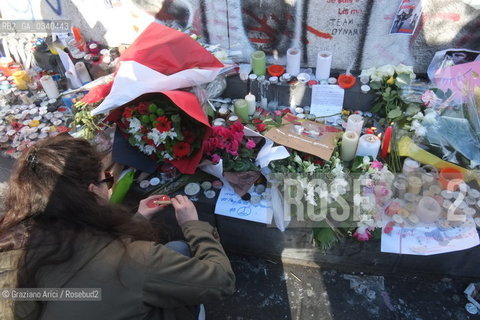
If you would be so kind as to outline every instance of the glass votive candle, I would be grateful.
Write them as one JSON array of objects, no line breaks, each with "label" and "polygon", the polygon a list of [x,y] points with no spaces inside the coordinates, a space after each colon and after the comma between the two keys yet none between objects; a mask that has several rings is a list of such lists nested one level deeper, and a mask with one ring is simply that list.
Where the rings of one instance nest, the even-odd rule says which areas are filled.
[{"label": "glass votive candle", "polygon": [[413,175],[408,177],[408,193],[415,194],[413,195],[418,195],[420,192],[422,188],[422,185],[423,183],[421,178],[417,176]]},{"label": "glass votive candle", "polygon": [[395,178],[395,179],[392,186],[393,186],[393,193],[394,197],[400,198],[404,198],[404,196],[407,191],[408,186],[408,182],[407,178],[403,175],[400,175]]},{"label": "glass votive candle", "polygon": [[402,169],[402,173],[408,176],[418,171],[420,167],[420,163],[410,158],[406,158],[404,161],[403,167]]}]

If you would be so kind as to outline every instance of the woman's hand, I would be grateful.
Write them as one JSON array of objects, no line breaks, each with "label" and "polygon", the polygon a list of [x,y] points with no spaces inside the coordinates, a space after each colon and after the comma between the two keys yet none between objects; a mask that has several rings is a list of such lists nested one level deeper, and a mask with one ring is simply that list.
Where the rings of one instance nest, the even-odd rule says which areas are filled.
[{"label": "woman's hand", "polygon": [[140,201],[138,209],[138,213],[139,213],[147,219],[151,219],[155,213],[159,212],[167,206],[167,204],[158,204],[157,201],[165,201],[167,198],[169,201],[169,197],[164,195],[154,195]]},{"label": "woman's hand", "polygon": [[178,195],[171,199],[173,207],[175,208],[175,213],[178,224],[181,226],[189,221],[198,221],[198,214],[196,209],[194,205],[191,200],[187,197],[182,195]]}]

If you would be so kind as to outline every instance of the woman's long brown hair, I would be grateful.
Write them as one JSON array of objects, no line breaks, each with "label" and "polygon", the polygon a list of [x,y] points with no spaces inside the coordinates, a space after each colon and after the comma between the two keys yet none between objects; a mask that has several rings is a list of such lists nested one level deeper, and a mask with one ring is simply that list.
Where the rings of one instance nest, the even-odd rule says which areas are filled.
[{"label": "woman's long brown hair", "polygon": [[[120,208],[107,203],[101,204],[96,195],[88,190],[89,185],[98,182],[102,168],[100,156],[87,140],[73,138],[68,135],[59,135],[36,144],[19,158],[12,173],[5,197],[5,214],[0,220],[0,234],[4,235],[14,231],[18,232],[18,226],[24,226],[26,240],[24,244],[25,253],[19,264],[19,270],[17,279],[18,287],[36,287],[38,282],[37,273],[41,267],[68,261],[74,254],[75,241],[80,233],[85,232],[100,234],[114,238],[129,237],[135,240],[155,240],[155,234],[149,222],[132,221],[132,215]],[[41,254],[35,249],[48,242],[48,250],[41,250]],[[34,317],[39,317],[42,309],[40,302],[37,311]]]}]

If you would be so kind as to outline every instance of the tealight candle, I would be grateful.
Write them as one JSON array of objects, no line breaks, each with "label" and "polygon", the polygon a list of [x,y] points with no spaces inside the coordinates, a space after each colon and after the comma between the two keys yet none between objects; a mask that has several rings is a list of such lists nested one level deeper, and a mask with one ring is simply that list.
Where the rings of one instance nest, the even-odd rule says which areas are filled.
[{"label": "tealight candle", "polygon": [[300,107],[296,107],[295,109],[295,113],[300,114],[304,113],[304,109]]},{"label": "tealight candle", "polygon": [[406,209],[405,208],[401,208],[398,212],[398,216],[399,215],[404,218],[407,218],[410,214],[410,212]]},{"label": "tealight candle", "polygon": [[397,224],[403,224],[404,220],[400,215],[396,214],[392,216],[392,220]]},{"label": "tealight candle", "polygon": [[437,195],[441,193],[442,189],[437,185],[433,185],[429,187],[429,191],[435,195]]},{"label": "tealight candle", "polygon": [[346,131],[353,131],[360,135],[363,127],[364,121],[363,117],[361,115],[357,114],[349,115],[346,126]]},{"label": "tealight candle", "polygon": [[351,161],[355,157],[355,153],[357,148],[359,137],[359,136],[356,132],[352,131],[346,131],[343,135],[342,139],[341,148],[341,159],[344,161]]},{"label": "tealight candle", "polygon": [[226,123],[225,119],[221,118],[216,118],[218,119],[214,119],[212,123],[212,126],[224,126]]},{"label": "tealight candle", "polygon": [[419,219],[418,216],[414,215],[415,214],[410,214],[407,218],[407,222],[411,225],[417,225],[419,223]]},{"label": "tealight candle", "polygon": [[419,169],[420,165],[419,162],[416,161],[410,158],[406,158],[403,165],[402,172],[403,174],[408,175],[409,175],[415,172]]},{"label": "tealight candle", "polygon": [[433,222],[439,218],[441,213],[441,207],[436,200],[431,197],[422,197],[419,202],[417,207],[417,211],[416,214],[422,222],[428,223],[432,223]]},{"label": "tealight candle", "polygon": [[365,94],[369,93],[370,89],[370,86],[365,84],[361,86],[361,92]]},{"label": "tealight candle", "polygon": [[403,198],[407,190],[408,186],[408,181],[407,179],[400,176],[398,176],[393,183],[393,186],[394,196],[399,198]]},{"label": "tealight candle", "polygon": [[380,139],[376,136],[372,134],[367,134],[360,137],[356,153],[356,156],[370,156],[374,158],[374,159],[377,157],[380,146]]},{"label": "tealight candle", "polygon": [[409,176],[408,179],[409,186],[408,187],[408,192],[413,194],[417,195],[420,193],[422,186],[422,179],[416,176]]},{"label": "tealight candle", "polygon": [[256,99],[254,94],[248,93],[245,97],[245,101],[247,102],[248,106],[248,115],[252,115],[255,113],[256,107]]}]

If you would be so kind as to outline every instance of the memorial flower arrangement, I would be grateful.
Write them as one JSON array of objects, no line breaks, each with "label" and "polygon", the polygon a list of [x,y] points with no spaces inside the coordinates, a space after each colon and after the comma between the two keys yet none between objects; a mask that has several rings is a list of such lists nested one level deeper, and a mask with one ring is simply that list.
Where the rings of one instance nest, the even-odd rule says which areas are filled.
[{"label": "memorial flower arrangement", "polygon": [[358,157],[352,167],[352,171],[359,172],[358,178],[361,188],[360,193],[353,194],[353,203],[356,210],[358,210],[358,221],[356,221],[356,228],[351,235],[359,241],[367,241],[374,237],[374,232],[382,227],[382,208],[387,201],[391,198],[392,194],[391,187],[394,177],[386,165],[379,161],[373,160],[369,157]]},{"label": "memorial flower arrangement", "polygon": [[240,122],[237,121],[228,127],[218,126],[212,127],[212,135],[204,141],[204,148],[205,158],[209,160],[214,164],[219,163],[221,159],[223,163],[223,170],[226,172],[231,172],[258,171],[259,169],[255,164],[257,142],[255,142],[253,138],[246,137],[244,131],[244,125]]},{"label": "memorial flower arrangement", "polygon": [[131,145],[137,148],[143,153],[149,156],[153,156],[162,161],[169,161],[187,158],[193,155],[199,150],[202,143],[203,133],[203,129],[198,125],[180,109],[170,103],[158,100],[154,101],[144,101],[134,104],[126,106],[123,110],[120,121],[116,124],[129,136],[128,140]]},{"label": "memorial flower arrangement", "polygon": [[370,81],[369,85],[374,90],[377,95],[374,106],[371,110],[373,113],[377,113],[380,117],[385,117],[388,123],[392,121],[397,121],[403,118],[408,108],[419,108],[415,103],[407,102],[402,99],[400,94],[402,88],[410,84],[412,79],[416,78],[413,67],[400,64],[396,66],[392,65],[385,65],[378,68],[373,67],[362,71],[360,77],[369,77]]}]

